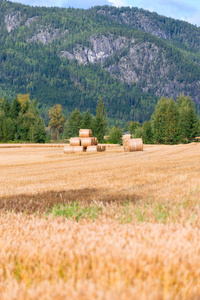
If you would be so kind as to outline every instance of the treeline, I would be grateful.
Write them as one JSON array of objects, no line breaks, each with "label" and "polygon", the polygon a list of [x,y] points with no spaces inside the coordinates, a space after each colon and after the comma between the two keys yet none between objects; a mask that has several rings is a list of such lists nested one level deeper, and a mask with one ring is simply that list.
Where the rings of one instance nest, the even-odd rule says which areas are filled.
[{"label": "treeline", "polygon": [[144,144],[169,144],[188,143],[200,136],[200,121],[197,116],[194,103],[189,96],[180,95],[175,101],[173,98],[168,99],[164,97],[159,100],[149,122],[140,123],[135,121],[130,121],[126,123],[125,127],[115,126],[112,127],[107,117],[107,113],[101,98],[100,98],[97,106],[95,115],[91,114],[88,110],[83,114],[76,108],[68,118],[64,115],[62,106],[58,104],[52,107],[49,111],[49,120],[48,127],[45,127],[44,119],[40,116],[37,100],[31,101],[29,94],[24,95],[20,94],[10,104],[8,99],[0,98],[0,142],[27,142],[42,143],[50,141],[50,138],[57,140],[65,140],[78,135],[81,128],[92,129],[93,135],[97,137],[100,142],[105,142],[105,137],[107,134],[107,142],[112,143],[117,143],[122,144],[122,138],[123,132],[128,130],[134,138],[142,137]]},{"label": "treeline", "polygon": [[189,96],[180,95],[176,100],[176,101],[172,98],[166,98],[164,97],[159,100],[157,104],[149,122],[145,122],[141,125],[140,123],[134,122],[128,122],[127,127],[135,138],[142,137],[144,143],[149,144],[169,144],[188,143],[195,140],[200,134],[200,121],[197,116],[195,106],[193,102]]},{"label": "treeline", "polygon": [[10,105],[8,99],[4,100],[3,98],[0,98],[0,142],[24,141],[38,143],[42,143],[46,141],[46,131],[44,121],[40,115],[40,113],[37,102],[36,100],[31,101],[28,94],[26,95],[19,94],[17,97],[16,96]]}]

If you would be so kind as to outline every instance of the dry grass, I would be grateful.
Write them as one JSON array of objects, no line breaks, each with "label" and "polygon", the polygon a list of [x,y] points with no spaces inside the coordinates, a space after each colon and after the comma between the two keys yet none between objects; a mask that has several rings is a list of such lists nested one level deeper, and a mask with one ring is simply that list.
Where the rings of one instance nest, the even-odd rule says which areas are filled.
[{"label": "dry grass", "polygon": [[[118,151],[90,154],[64,155],[61,148],[31,148],[0,149],[0,210],[0,299],[115,299],[200,299],[200,144],[172,146],[145,146],[143,152],[124,153],[119,148]],[[75,200],[79,200],[79,223],[75,212],[69,220],[64,216],[56,217],[49,211],[59,203],[64,207],[70,208]],[[81,215],[83,209],[101,207],[93,222],[90,216]]]}]

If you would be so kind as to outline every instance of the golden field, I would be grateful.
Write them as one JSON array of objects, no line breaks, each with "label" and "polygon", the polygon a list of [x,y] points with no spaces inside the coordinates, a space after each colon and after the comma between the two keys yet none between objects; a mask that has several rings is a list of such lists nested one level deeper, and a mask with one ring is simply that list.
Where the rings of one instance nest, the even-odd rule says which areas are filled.
[{"label": "golden field", "polygon": [[[186,145],[166,146],[154,146],[146,145],[143,152],[126,153],[120,148],[111,148],[105,153],[64,155],[62,146],[50,147],[40,146],[12,146],[0,145],[0,299],[85,299],[110,299],[114,300],[125,299],[200,299],[200,143]],[[68,215],[56,216],[55,211],[67,208]]]}]

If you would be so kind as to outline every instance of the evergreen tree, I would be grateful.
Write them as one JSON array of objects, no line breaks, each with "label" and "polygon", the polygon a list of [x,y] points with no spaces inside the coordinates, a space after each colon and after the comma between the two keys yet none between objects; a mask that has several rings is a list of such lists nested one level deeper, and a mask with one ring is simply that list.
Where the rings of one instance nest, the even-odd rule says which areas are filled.
[{"label": "evergreen tree", "polygon": [[97,137],[100,143],[104,141],[104,136],[106,135],[107,129],[107,119],[106,110],[104,107],[104,105],[101,98],[100,98],[96,111],[96,115],[93,119],[93,124],[92,128],[93,132],[93,136]]},{"label": "evergreen tree", "polygon": [[185,97],[184,95],[180,95],[177,100],[179,109],[179,116],[180,114],[179,121],[179,130],[180,138],[182,142],[191,142],[198,134],[198,120],[195,108],[194,103],[189,96]]},{"label": "evergreen tree", "polygon": [[19,102],[17,97],[15,97],[11,105],[11,115],[12,119],[16,119],[18,116],[21,109],[21,107],[20,102]]},{"label": "evergreen tree", "polygon": [[78,109],[75,109],[71,114],[69,118],[66,122],[64,128],[64,135],[63,133],[64,138],[67,138],[79,136],[79,130],[81,129],[82,125],[83,118],[82,115]]},{"label": "evergreen tree", "polygon": [[88,110],[87,111],[84,116],[83,118],[81,127],[84,129],[91,129],[92,127],[92,118]]},{"label": "evergreen tree", "polygon": [[175,102],[172,97],[168,102],[168,105],[166,113],[166,119],[165,138],[165,143],[168,144],[177,144],[179,140],[179,127],[178,125],[179,121],[179,117],[178,106],[176,102]]},{"label": "evergreen tree", "polygon": [[10,117],[11,115],[11,108],[8,98],[5,99],[7,100],[5,100],[3,109],[6,117]]},{"label": "evergreen tree", "polygon": [[155,108],[155,110],[151,118],[151,122],[153,131],[154,138],[156,143],[164,144],[166,140],[166,135],[167,115],[168,102],[169,102],[167,98],[163,97],[158,102]]}]

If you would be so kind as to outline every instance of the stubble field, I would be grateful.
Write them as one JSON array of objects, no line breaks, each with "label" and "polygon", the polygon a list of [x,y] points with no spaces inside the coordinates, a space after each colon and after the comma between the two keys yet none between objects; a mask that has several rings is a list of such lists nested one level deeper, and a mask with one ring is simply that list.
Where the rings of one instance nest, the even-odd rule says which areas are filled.
[{"label": "stubble field", "polygon": [[124,299],[188,299],[195,300],[200,299],[200,143],[186,145],[168,146],[145,146],[143,152],[125,153],[118,148],[103,153],[63,155],[63,147],[25,147],[7,148],[0,144],[0,299],[49,299],[103,299],[115,300]]}]

